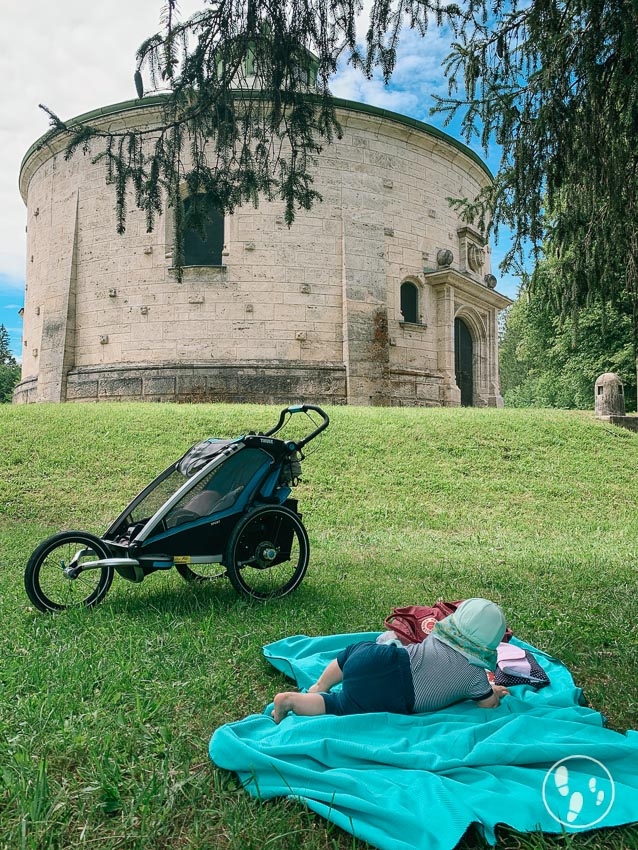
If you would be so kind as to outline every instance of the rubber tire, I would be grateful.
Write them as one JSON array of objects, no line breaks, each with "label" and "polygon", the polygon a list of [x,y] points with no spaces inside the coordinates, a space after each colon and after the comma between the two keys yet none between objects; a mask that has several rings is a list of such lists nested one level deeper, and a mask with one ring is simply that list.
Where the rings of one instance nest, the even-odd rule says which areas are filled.
[{"label": "rubber tire", "polygon": [[[44,613],[56,612],[65,610],[71,606],[59,603],[49,598],[41,588],[40,579],[40,571],[46,559],[58,547],[76,542],[81,546],[91,546],[98,558],[109,558],[110,553],[104,543],[96,536],[84,531],[64,531],[49,537],[35,549],[28,561],[25,572],[24,581],[26,593],[35,607]],[[100,571],[100,578],[94,590],[87,597],[78,601],[77,606],[90,607],[100,602],[109,590],[113,579],[114,572],[112,567],[103,567]]]},{"label": "rubber tire", "polygon": [[[309,559],[309,542],[307,533],[299,516],[294,511],[282,506],[272,506],[268,505],[257,508],[245,514],[235,527],[229,542],[225,561],[228,572],[228,576],[234,588],[239,594],[261,601],[285,596],[296,588],[302,580],[306,572]],[[251,568],[238,566],[237,549],[242,534],[253,524],[267,520],[270,516],[273,520],[280,516],[292,523],[294,531],[299,547],[299,554],[298,563],[290,579],[278,588],[265,592],[254,589],[243,579],[243,570]]]},{"label": "rubber tire", "polygon": [[175,568],[178,573],[185,581],[202,583],[215,580],[227,576],[227,571],[223,564],[220,563],[216,565],[219,567],[219,572],[213,575],[203,575],[194,571],[192,568],[185,564],[175,564]]}]

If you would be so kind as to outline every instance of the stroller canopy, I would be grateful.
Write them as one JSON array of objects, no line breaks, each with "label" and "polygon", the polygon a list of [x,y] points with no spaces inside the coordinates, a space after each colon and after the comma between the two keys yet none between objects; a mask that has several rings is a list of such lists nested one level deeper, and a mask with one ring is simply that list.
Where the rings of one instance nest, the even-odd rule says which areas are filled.
[{"label": "stroller canopy", "polygon": [[180,473],[188,477],[193,475],[211,460],[214,456],[219,454],[228,446],[237,440],[227,440],[211,438],[211,439],[198,443],[191,447],[179,461],[177,467]]}]

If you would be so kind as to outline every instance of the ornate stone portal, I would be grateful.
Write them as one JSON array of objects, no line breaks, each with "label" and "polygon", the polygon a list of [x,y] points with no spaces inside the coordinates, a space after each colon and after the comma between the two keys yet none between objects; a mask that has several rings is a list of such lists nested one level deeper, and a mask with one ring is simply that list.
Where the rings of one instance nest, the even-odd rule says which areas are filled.
[{"label": "ornate stone portal", "polygon": [[[258,209],[241,208],[220,223],[218,251],[209,261],[187,267],[179,284],[172,268],[172,218],[169,210],[148,235],[143,214],[130,202],[126,234],[116,235],[113,190],[105,185],[103,166],[80,154],[65,163],[62,138],[30,149],[21,166],[20,187],[28,210],[27,279],[24,318],[23,376],[14,397],[17,402],[122,400],[243,401],[282,403],[303,400],[330,403],[428,406],[465,404],[501,406],[497,351],[497,316],[511,301],[495,291],[496,281],[490,270],[490,250],[481,234],[459,220],[447,197],[474,197],[492,178],[485,165],[471,150],[433,127],[393,113],[349,101],[336,101],[344,137],[326,148],[319,159],[315,182],[324,199],[308,212],[301,211],[291,229],[285,226],[281,204],[262,202]],[[156,97],[111,106],[77,119],[114,127],[145,125],[158,107]]]}]

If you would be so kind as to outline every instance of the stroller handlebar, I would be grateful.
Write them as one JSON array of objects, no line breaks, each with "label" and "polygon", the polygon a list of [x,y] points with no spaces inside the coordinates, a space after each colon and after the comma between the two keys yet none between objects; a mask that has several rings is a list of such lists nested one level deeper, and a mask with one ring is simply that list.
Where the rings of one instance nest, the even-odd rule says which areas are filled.
[{"label": "stroller handlebar", "polygon": [[270,430],[265,432],[264,436],[272,436],[278,432],[283,426],[289,417],[297,413],[306,413],[309,411],[313,411],[319,414],[322,418],[322,422],[309,434],[303,439],[298,441],[294,441],[294,450],[300,450],[309,442],[317,436],[329,426],[329,418],[323,409],[316,405],[312,404],[299,404],[297,405],[291,405],[281,411],[278,423]]}]

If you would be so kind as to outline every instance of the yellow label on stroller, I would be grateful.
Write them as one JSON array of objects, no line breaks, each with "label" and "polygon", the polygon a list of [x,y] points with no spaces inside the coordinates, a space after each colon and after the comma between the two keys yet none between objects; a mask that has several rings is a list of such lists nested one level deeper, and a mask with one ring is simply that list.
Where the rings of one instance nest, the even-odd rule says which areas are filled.
[{"label": "yellow label on stroller", "polygon": [[185,555],[175,555],[173,559],[175,564],[191,564],[191,556]]}]

